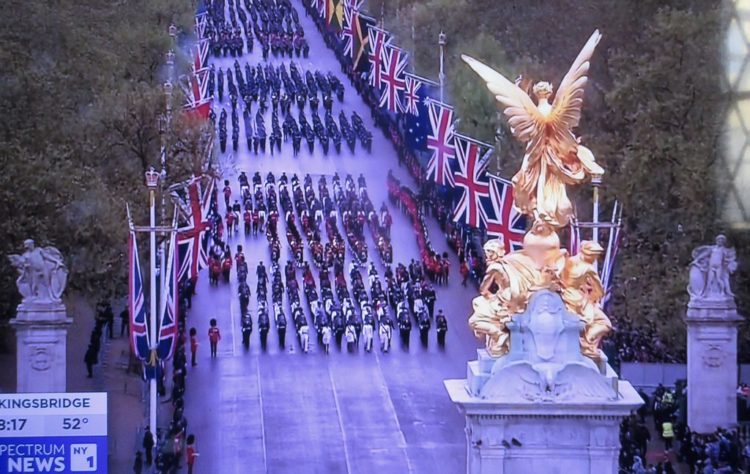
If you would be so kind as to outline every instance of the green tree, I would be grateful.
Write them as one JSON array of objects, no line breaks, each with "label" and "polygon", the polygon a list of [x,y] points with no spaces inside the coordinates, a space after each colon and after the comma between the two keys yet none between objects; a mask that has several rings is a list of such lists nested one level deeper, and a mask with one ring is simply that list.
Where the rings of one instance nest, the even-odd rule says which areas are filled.
[{"label": "green tree", "polygon": [[[126,255],[127,227],[124,205],[129,202],[136,217],[145,215],[143,173],[148,166],[158,164],[161,140],[156,117],[164,111],[164,56],[171,44],[167,27],[173,22],[185,30],[191,29],[193,13],[190,2],[167,0],[116,2],[100,0],[33,2],[7,0],[0,22],[0,58],[4,65],[0,72],[0,105],[4,112],[0,118],[0,211],[6,223],[0,232],[0,255],[19,252],[22,240],[31,236],[41,245],[56,245],[67,258],[70,270],[69,287],[84,293],[92,302],[101,297],[126,293]],[[12,317],[18,298],[14,283],[15,273],[4,256],[0,261],[0,317]],[[164,139],[176,144],[192,141],[198,126],[176,116]],[[181,150],[169,164],[182,180],[194,166],[195,156]],[[177,93],[173,104],[182,103]],[[178,62],[178,75],[185,63]]]}]

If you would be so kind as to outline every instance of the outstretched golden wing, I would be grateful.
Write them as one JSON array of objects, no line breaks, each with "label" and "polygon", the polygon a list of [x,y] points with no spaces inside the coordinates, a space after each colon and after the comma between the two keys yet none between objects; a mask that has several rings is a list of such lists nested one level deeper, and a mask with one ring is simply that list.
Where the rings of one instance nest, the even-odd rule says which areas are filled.
[{"label": "outstretched golden wing", "polygon": [[522,142],[527,142],[542,129],[543,119],[536,106],[527,94],[512,82],[499,73],[488,66],[466,55],[461,55],[462,59],[486,82],[487,87],[495,96],[496,100],[505,107],[504,112],[508,118],[508,122],[512,132],[517,139]]},{"label": "outstretched golden wing", "polygon": [[576,58],[568,72],[561,81],[552,104],[552,112],[547,118],[547,124],[554,129],[554,134],[563,149],[558,150],[564,154],[575,153],[577,146],[575,138],[570,131],[579,124],[583,102],[584,88],[588,79],[589,61],[596,47],[601,39],[601,35],[597,29],[590,37]]}]

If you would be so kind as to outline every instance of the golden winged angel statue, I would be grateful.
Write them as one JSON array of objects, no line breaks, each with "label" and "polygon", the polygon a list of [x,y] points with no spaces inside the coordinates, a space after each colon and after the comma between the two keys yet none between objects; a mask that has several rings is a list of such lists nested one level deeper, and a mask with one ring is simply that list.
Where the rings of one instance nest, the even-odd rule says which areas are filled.
[{"label": "golden winged angel statue", "polygon": [[601,177],[604,171],[596,162],[591,151],[580,144],[573,130],[579,124],[584,91],[589,69],[589,60],[602,36],[597,29],[590,37],[562,80],[550,105],[549,100],[553,92],[551,84],[547,82],[537,82],[533,87],[533,93],[539,102],[536,106],[527,93],[493,69],[470,57],[462,55],[463,60],[486,82],[488,88],[503,107],[513,134],[519,141],[526,144],[525,154],[521,168],[512,179],[515,204],[521,211],[556,227],[567,226],[574,211],[566,192],[566,185],[580,184],[593,176]]}]

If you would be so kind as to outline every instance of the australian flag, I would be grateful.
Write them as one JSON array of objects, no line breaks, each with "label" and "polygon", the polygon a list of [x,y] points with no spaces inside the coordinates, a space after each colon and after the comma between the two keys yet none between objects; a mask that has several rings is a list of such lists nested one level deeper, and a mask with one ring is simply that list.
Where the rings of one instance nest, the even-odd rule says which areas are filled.
[{"label": "australian flag", "polygon": [[427,137],[431,130],[427,104],[436,93],[439,87],[437,83],[428,79],[408,73],[406,75],[407,87],[404,92],[404,97],[401,103],[405,104],[405,113],[402,114],[402,118],[404,127],[404,139],[407,145],[414,151],[427,151]]},{"label": "australian flag", "polygon": [[176,244],[176,235],[173,233],[170,239],[168,258],[166,264],[166,271],[162,273],[164,274],[163,289],[161,293],[159,338],[158,349],[158,358],[161,360],[169,360],[173,355],[176,344],[177,330],[177,309],[178,300],[177,296],[178,282],[177,276],[179,263],[178,261],[179,255]]},{"label": "australian flag", "polygon": [[148,360],[150,353],[150,347],[146,313],[142,273],[140,266],[135,232],[131,229],[130,233],[128,246],[129,254],[129,294],[128,303],[130,335],[130,343],[132,352],[141,360]]}]

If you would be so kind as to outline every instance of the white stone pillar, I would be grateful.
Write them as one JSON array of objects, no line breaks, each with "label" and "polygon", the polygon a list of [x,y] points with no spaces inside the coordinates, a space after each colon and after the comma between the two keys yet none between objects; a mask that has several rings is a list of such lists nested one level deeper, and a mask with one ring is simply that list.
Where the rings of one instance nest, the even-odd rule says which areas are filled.
[{"label": "white stone pillar", "polygon": [[738,324],[743,320],[738,315],[733,298],[721,301],[693,301],[689,303],[685,320],[688,334],[687,347],[688,367],[687,371],[688,391],[688,424],[695,433],[710,433],[715,431],[717,427],[729,428],[737,424],[737,411],[736,392],[738,381],[737,346]]},{"label": "white stone pillar", "polygon": [[17,392],[65,392],[67,388],[66,383],[66,354],[67,332],[72,322],[72,318],[68,318],[65,307],[62,303],[32,303],[19,304],[16,318],[11,320],[11,325],[16,329],[17,345]]}]

